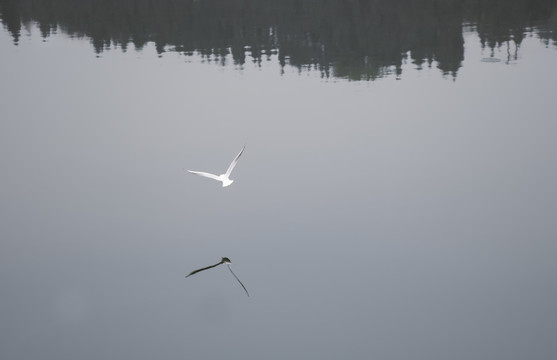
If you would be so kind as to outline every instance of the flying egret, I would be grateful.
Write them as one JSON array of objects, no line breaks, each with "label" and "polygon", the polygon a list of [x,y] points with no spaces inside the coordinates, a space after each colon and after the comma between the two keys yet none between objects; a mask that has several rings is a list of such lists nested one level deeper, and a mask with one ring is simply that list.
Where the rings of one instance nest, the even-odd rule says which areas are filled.
[{"label": "flying egret", "polygon": [[187,170],[189,172],[198,175],[210,178],[222,182],[222,187],[226,187],[232,184],[234,181],[229,178],[232,171],[236,165],[245,148],[245,144],[244,146],[240,152],[234,159],[228,168],[226,172],[226,173],[220,175],[216,175],[209,173],[197,171]]}]

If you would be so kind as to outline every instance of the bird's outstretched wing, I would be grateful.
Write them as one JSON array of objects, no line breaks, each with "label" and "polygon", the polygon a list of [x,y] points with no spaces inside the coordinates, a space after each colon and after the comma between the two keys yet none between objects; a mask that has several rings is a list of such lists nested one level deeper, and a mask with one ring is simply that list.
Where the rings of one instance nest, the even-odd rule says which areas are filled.
[{"label": "bird's outstretched wing", "polygon": [[223,264],[223,261],[222,261],[218,263],[210,266],[198,269],[193,271],[189,274],[186,276],[185,276],[186,278],[199,272],[202,271],[215,267],[221,264]]},{"label": "bird's outstretched wing", "polygon": [[207,177],[215,180],[220,181],[220,180],[219,176],[209,173],[204,172],[196,171],[187,170],[188,172],[205,177]]},{"label": "bird's outstretched wing", "polygon": [[228,269],[229,269],[232,274],[240,284],[242,286],[246,293],[249,298],[249,294],[245,286],[244,285],[234,273],[229,265],[227,264]]},{"label": "bird's outstretched wing", "polygon": [[245,148],[245,144],[244,146],[240,152],[234,159],[230,165],[226,172],[226,176],[229,177],[232,171],[236,165]]}]

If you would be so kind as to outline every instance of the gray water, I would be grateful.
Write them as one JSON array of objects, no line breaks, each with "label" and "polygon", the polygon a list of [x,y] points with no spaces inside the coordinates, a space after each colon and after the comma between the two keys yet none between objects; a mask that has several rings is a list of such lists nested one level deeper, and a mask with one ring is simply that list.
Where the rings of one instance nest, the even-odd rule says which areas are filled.
[{"label": "gray water", "polygon": [[[557,124],[555,112],[557,50],[542,27],[525,29],[522,39],[490,44],[477,26],[469,23],[461,29],[463,57],[454,70],[443,70],[436,59],[418,65],[411,53],[400,54],[401,64],[387,62],[378,67],[381,76],[345,76],[335,69],[339,58],[331,60],[328,72],[321,65],[280,61],[280,49],[257,60],[247,48],[243,64],[227,52],[216,58],[203,52],[161,51],[152,40],[123,52],[121,45],[95,47],[88,34],[77,34],[66,24],[46,31],[39,20],[25,19],[17,37],[5,16],[0,34],[0,358],[5,359],[523,359],[554,359],[557,354],[557,241]],[[188,174],[184,169],[222,173],[245,143],[247,147],[231,177],[236,181],[225,189],[215,181]],[[249,298],[224,266],[184,278],[192,270],[218,262],[223,255],[232,259],[232,268],[251,293]]]}]

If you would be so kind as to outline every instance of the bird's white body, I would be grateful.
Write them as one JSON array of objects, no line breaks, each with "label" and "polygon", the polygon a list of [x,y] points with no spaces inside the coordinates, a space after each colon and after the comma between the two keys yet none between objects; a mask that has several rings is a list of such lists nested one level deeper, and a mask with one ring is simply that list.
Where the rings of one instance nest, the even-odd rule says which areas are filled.
[{"label": "bird's white body", "polygon": [[226,174],[221,174],[220,176],[219,174],[219,179],[222,183],[222,187],[226,187],[230,185],[235,181],[230,179],[229,178]]},{"label": "bird's white body", "polygon": [[236,165],[240,156],[241,156],[245,148],[245,144],[244,146],[240,152],[234,159],[227,170],[226,174],[217,175],[209,173],[197,171],[187,170],[188,172],[205,177],[206,177],[222,182],[222,187],[226,187],[232,184],[235,181],[230,179],[230,175],[232,171]]}]

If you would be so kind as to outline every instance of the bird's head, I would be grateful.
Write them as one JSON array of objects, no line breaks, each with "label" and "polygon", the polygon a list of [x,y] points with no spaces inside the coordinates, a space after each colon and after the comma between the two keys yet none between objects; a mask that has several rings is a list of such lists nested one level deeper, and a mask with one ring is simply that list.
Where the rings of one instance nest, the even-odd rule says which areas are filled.
[{"label": "bird's head", "polygon": [[225,263],[229,264],[231,263],[230,259],[226,257],[222,257],[222,261]]}]

